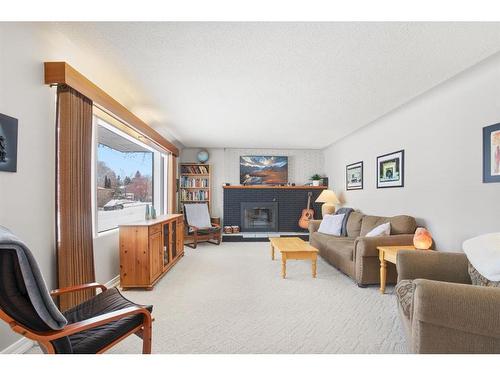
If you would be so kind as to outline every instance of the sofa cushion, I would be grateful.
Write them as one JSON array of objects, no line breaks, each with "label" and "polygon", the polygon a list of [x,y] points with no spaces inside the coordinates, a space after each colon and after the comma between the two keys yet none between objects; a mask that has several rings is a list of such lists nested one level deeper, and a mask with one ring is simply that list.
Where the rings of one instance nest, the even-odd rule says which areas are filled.
[{"label": "sofa cushion", "polygon": [[414,234],[417,228],[417,224],[415,218],[411,216],[405,215],[400,215],[388,218],[391,225],[391,235],[404,234]]},{"label": "sofa cushion", "polygon": [[328,215],[327,213],[324,217],[319,227],[318,232],[331,235],[340,236],[341,234],[342,225],[345,214]]},{"label": "sofa cushion", "polygon": [[[98,327],[76,333],[69,337],[74,354],[92,354],[96,353],[143,322],[143,315],[134,315],[132,316],[123,318]],[[126,308],[140,306],[125,298],[115,287],[107,290],[88,300],[64,312],[64,315],[67,319],[69,323],[75,323],[104,314]],[[149,305],[144,307],[151,312],[153,307]]]},{"label": "sofa cushion", "polygon": [[347,236],[352,238],[356,238],[360,235],[362,220],[364,216],[362,213],[355,211],[350,213],[347,223]]},{"label": "sofa cushion", "polygon": [[469,261],[468,266],[468,272],[471,279],[472,285],[484,286],[491,287],[500,287],[500,281],[492,281],[488,279],[479,273],[479,272]]},{"label": "sofa cushion", "polygon": [[415,289],[415,284],[414,286],[413,280],[400,280],[395,287],[395,292],[397,299],[406,318],[411,319],[411,314],[413,301],[413,297]]},{"label": "sofa cushion", "polygon": [[366,237],[389,236],[391,232],[391,229],[390,222],[388,222],[380,225],[374,228],[369,232],[366,235]]},{"label": "sofa cushion", "polygon": [[353,261],[354,245],[355,239],[348,238],[344,237],[337,238],[331,239],[326,243],[326,251],[335,253],[336,255],[348,260]]},{"label": "sofa cushion", "polygon": [[310,244],[314,247],[319,248],[317,249],[321,251],[326,248],[327,244],[327,242],[333,238],[335,238],[335,236],[325,234],[317,232],[313,232],[310,236]]},{"label": "sofa cushion", "polygon": [[366,236],[366,234],[376,227],[380,225],[385,223],[390,222],[391,226],[391,235],[400,234],[413,234],[417,227],[415,218],[405,215],[400,215],[392,217],[383,217],[377,216],[367,215],[363,217],[361,226],[360,235],[362,237]]}]

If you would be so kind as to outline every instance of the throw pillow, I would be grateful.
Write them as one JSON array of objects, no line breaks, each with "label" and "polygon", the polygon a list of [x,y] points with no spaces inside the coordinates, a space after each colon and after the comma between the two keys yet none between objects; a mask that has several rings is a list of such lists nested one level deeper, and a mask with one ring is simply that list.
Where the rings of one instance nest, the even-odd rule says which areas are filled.
[{"label": "throw pillow", "polygon": [[495,282],[500,281],[500,233],[491,233],[478,236],[474,238],[467,240],[463,243],[463,249],[469,261],[472,265],[479,273],[481,275],[487,279]]},{"label": "throw pillow", "polygon": [[372,237],[381,236],[390,235],[391,229],[391,227],[390,222],[388,222],[380,225],[374,228],[369,232],[366,235],[366,237]]},{"label": "throw pillow", "polygon": [[473,285],[481,286],[494,287],[500,287],[500,281],[492,281],[481,275],[473,265],[469,262],[468,265],[468,272],[470,276],[472,284]]},{"label": "throw pillow", "polygon": [[346,214],[330,215],[326,214],[320,224],[318,231],[320,233],[338,236],[340,236],[341,232],[343,219]]}]

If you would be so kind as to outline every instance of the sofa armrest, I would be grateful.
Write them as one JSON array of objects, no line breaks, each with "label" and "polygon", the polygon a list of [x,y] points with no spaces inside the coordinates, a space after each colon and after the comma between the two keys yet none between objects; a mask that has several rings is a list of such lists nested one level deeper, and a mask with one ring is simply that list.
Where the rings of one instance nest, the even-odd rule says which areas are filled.
[{"label": "sofa armrest", "polygon": [[[422,279],[416,279],[413,303],[413,327],[419,326],[415,322],[427,323],[430,327],[437,326],[457,331],[496,339],[500,339],[500,288],[475,286]],[[432,343],[432,338],[420,331],[414,329],[412,335],[415,341],[420,334]]]},{"label": "sofa armrest", "polygon": [[311,234],[318,231],[320,225],[322,220],[309,220],[309,227],[308,225],[309,233]]},{"label": "sofa armrest", "polygon": [[403,246],[412,245],[413,243],[413,234],[403,234],[399,235],[382,236],[370,237],[358,237],[355,241],[354,247],[355,253],[356,258],[361,257],[371,257],[373,256],[378,257],[378,253],[377,246],[395,246],[399,245]]},{"label": "sofa armrest", "polygon": [[457,253],[433,251],[423,251],[401,250],[397,256],[397,261],[398,281],[402,280],[425,279],[466,284],[471,283],[468,271],[468,263],[467,258],[464,253]]}]

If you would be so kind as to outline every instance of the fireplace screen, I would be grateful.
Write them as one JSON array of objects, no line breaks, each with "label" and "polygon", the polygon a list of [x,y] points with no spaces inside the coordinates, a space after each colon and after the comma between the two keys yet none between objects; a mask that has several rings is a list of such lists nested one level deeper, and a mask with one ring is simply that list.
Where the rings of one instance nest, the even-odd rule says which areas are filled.
[{"label": "fireplace screen", "polygon": [[278,231],[278,204],[275,202],[241,202],[241,221],[242,231],[252,231],[256,232],[261,231]]}]

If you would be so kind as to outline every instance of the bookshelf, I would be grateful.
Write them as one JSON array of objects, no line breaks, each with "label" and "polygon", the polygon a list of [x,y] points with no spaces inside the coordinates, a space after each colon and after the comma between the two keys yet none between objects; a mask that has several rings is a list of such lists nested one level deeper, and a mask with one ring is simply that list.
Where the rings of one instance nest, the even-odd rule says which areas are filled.
[{"label": "bookshelf", "polygon": [[179,190],[179,209],[181,213],[183,209],[183,204],[188,203],[208,203],[209,210],[211,207],[212,184],[211,177],[211,164],[189,163],[180,163]]}]

